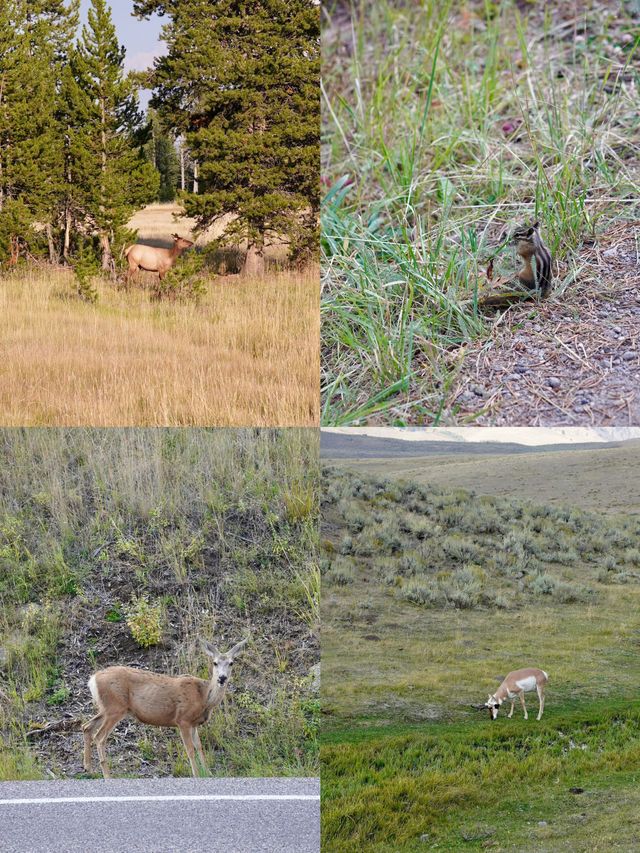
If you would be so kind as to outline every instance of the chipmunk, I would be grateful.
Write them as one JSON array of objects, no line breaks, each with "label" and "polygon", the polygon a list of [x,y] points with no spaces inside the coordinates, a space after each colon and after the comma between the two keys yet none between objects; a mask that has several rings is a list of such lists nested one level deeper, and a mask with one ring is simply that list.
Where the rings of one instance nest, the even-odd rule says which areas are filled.
[{"label": "chipmunk", "polygon": [[[538,232],[539,222],[535,222],[532,226],[518,229],[514,232],[511,238],[515,244],[517,254],[522,258],[524,266],[518,275],[520,283],[531,290],[538,289],[543,299],[547,296],[551,287],[552,276],[551,269],[552,257],[550,252],[543,242]],[[535,276],[531,261],[532,256],[535,260]]]}]

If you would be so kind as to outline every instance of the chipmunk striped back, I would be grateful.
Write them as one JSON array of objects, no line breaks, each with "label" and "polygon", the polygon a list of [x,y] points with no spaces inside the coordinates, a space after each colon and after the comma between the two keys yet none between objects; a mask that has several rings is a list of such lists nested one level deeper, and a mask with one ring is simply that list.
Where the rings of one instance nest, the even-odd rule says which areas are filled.
[{"label": "chipmunk striped back", "polygon": [[[539,233],[539,222],[535,222],[533,226],[520,228],[513,233],[512,238],[516,246],[516,252],[522,258],[524,265],[518,276],[522,284],[531,289],[538,289],[542,297],[546,297],[551,287],[552,277],[551,267],[552,257],[550,252],[541,239]],[[535,275],[532,267],[531,258],[535,258]]]}]

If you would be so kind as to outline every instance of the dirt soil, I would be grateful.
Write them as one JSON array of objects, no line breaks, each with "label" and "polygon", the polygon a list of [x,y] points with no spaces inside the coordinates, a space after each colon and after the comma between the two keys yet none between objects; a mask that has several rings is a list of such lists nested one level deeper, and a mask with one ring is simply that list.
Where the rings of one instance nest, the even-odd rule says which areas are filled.
[{"label": "dirt soil", "polygon": [[[285,680],[306,677],[319,659],[319,639],[302,623],[277,611],[249,619],[236,615],[225,600],[224,583],[209,572],[202,575],[197,584],[185,584],[179,589],[168,573],[154,584],[156,593],[170,593],[172,602],[167,608],[167,629],[160,645],[144,650],[134,642],[125,623],[109,623],[107,615],[116,602],[125,600],[134,587],[130,573],[114,565],[107,579],[98,576],[86,585],[85,596],[70,600],[64,608],[64,630],[56,652],[70,697],[61,708],[50,708],[44,699],[26,706],[23,721],[27,729],[37,733],[29,738],[30,749],[52,778],[83,778],[81,725],[96,713],[86,682],[97,668],[117,663],[175,675],[176,660],[180,653],[194,601],[216,613],[216,642],[222,647],[229,646],[245,636],[251,636],[254,648],[264,649],[277,646],[286,658],[289,666]],[[167,748],[168,729],[155,729],[128,717],[119,724],[108,742],[108,752],[114,772],[135,772],[136,777],[155,777],[172,772]],[[255,652],[242,658],[221,708],[234,701],[234,693],[247,691],[265,704],[269,703],[273,689],[273,673],[265,671],[254,658]],[[140,749],[141,738],[154,746],[145,756]],[[88,659],[87,648],[93,649],[95,665]],[[41,734],[36,729],[48,725],[54,728]],[[246,727],[245,736],[252,736],[251,726]]]},{"label": "dirt soil", "polygon": [[496,319],[491,340],[471,343],[451,353],[451,361],[462,363],[441,421],[445,424],[556,426],[593,424],[608,426],[640,424],[640,249],[638,241],[640,222],[627,222],[610,229],[593,245],[584,246],[579,255],[577,278],[561,293],[557,289],[563,270],[555,281],[556,289],[546,302],[513,306]]}]

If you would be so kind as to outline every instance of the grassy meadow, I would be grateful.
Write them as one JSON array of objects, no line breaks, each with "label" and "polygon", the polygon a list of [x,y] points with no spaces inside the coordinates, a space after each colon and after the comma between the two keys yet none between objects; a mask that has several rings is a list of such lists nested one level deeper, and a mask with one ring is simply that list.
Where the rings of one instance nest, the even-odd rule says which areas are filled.
[{"label": "grassy meadow", "polygon": [[[490,348],[489,364],[502,359],[501,345],[531,349],[531,372],[543,360],[534,356],[560,315],[567,325],[582,319],[581,339],[597,338],[618,299],[627,308],[635,303],[625,292],[637,274],[633,245],[638,208],[638,11],[635,2],[539,3],[525,2],[384,2],[373,4],[333,2],[324,13],[324,36],[322,169],[326,190],[323,209],[322,384],[324,424],[467,422],[484,413],[460,404],[458,374],[467,369],[469,382],[479,381],[472,368]],[[557,263],[550,304],[529,303],[496,318],[479,309],[478,300],[495,282],[513,280],[520,265],[504,239],[516,226],[536,221]],[[585,422],[571,408],[581,404],[579,395],[569,405],[556,398],[568,423]],[[515,407],[506,423],[534,423],[535,405],[530,413]],[[561,384],[592,388],[583,376],[577,378],[567,370]],[[571,337],[563,338],[570,363],[578,364]],[[504,329],[527,331],[513,342]],[[486,271],[490,260],[495,260],[494,282]],[[495,377],[487,399],[503,382]],[[515,372],[510,364],[502,380]]]},{"label": "grassy meadow", "polygon": [[[312,267],[302,272],[283,269],[274,256],[271,270],[264,279],[226,275],[205,277],[206,292],[198,302],[155,302],[144,284],[155,277],[141,273],[129,290],[103,280],[96,283],[97,301],[92,305],[78,298],[72,273],[31,266],[0,277],[0,334],[5,348],[0,377],[0,426],[244,426],[310,426],[318,423],[318,272]],[[190,237],[190,223],[173,222],[174,205],[157,205],[133,218],[132,226],[140,229],[140,241],[168,246],[172,230]]]},{"label": "grassy meadow", "polygon": [[[638,679],[640,654],[640,518],[636,512],[601,511],[607,487],[577,488],[573,500],[542,502],[532,477],[528,492],[520,483],[510,488],[509,459],[500,459],[505,486],[499,495],[477,494],[456,484],[411,481],[389,463],[385,474],[355,470],[348,459],[325,469],[322,514],[323,731],[321,751],[323,794],[323,849],[330,851],[470,850],[529,851],[636,850],[640,837],[637,813],[640,758]],[[483,704],[509,670],[537,665],[549,673],[545,713],[537,723],[537,695],[527,694],[528,722],[518,707],[510,721],[503,709],[495,723],[476,705]],[[566,476],[562,456],[556,458],[556,480]],[[581,496],[599,492],[599,500],[582,507]],[[475,471],[496,465],[496,457],[484,457]],[[627,469],[619,459],[616,469],[621,483]]]},{"label": "grassy meadow", "polygon": [[[319,660],[319,572],[316,558],[318,481],[316,432],[309,430],[126,429],[122,430],[0,430],[0,780],[82,777],[82,723],[94,713],[86,681],[95,670],[113,664],[132,665],[169,674],[187,673],[208,678],[209,663],[199,646],[200,636],[225,649],[245,636],[250,643],[238,661],[226,700],[200,732],[211,775],[317,776],[319,707],[314,668]],[[106,745],[114,776],[190,775],[188,761],[176,730],[149,727],[130,720],[117,726]],[[66,721],[68,729],[43,729]]]}]

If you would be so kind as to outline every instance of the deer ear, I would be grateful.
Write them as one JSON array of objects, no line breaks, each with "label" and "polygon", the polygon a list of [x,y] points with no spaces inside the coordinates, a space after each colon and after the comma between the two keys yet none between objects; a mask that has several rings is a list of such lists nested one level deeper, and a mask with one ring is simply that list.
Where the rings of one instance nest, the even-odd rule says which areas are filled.
[{"label": "deer ear", "polygon": [[245,638],[233,647],[227,654],[233,658],[243,650],[249,640]]},{"label": "deer ear", "polygon": [[205,653],[215,658],[220,656],[220,652],[216,646],[210,643],[205,640],[201,639],[201,645]]}]

